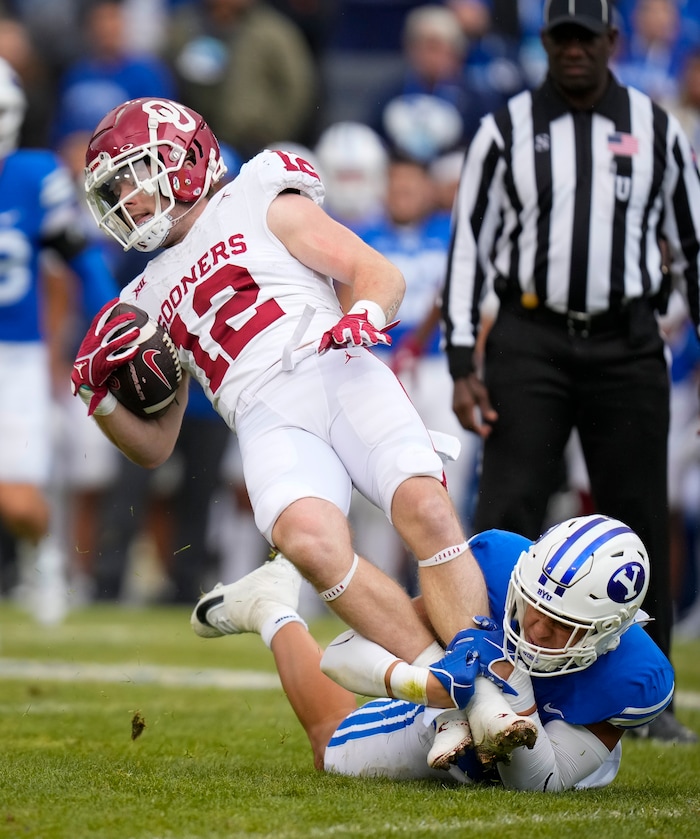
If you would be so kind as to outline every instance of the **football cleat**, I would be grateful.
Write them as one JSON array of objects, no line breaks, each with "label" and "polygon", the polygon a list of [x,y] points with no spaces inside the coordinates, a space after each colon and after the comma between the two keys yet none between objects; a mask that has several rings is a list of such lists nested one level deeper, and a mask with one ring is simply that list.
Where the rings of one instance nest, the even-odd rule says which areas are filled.
[{"label": "football cleat", "polygon": [[476,682],[475,696],[467,707],[467,714],[473,741],[472,745],[478,759],[484,767],[489,768],[499,762],[508,763],[513,750],[519,747],[533,748],[538,734],[537,726],[530,718],[514,713],[500,690],[485,678],[478,678]]},{"label": "football cleat", "polygon": [[210,638],[251,632],[259,634],[267,618],[280,612],[280,607],[297,612],[302,577],[295,567],[280,553],[274,558],[234,583],[226,585],[219,583],[199,600],[191,615],[191,625],[196,634],[204,638]]},{"label": "football cleat", "polygon": [[464,711],[458,709],[445,711],[436,718],[436,734],[427,756],[428,765],[434,769],[448,769],[472,744],[473,740],[471,730]]}]

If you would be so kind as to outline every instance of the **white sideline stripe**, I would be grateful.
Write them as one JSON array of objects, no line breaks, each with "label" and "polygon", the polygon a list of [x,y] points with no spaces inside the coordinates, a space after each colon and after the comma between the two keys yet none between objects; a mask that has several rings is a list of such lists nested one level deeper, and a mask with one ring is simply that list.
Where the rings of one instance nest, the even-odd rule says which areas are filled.
[{"label": "white sideline stripe", "polygon": [[202,669],[173,666],[122,664],[106,664],[52,661],[53,662],[0,658],[0,679],[40,679],[67,682],[77,681],[118,683],[127,682],[138,684],[155,684],[194,688],[215,687],[226,689],[246,689],[267,690],[281,687],[277,674],[268,674],[251,671],[208,668]]},{"label": "white sideline stripe", "polygon": [[[263,690],[280,688],[278,675],[245,670],[221,669],[213,668],[201,669],[172,666],[121,664],[108,664],[26,660],[0,658],[0,679],[40,679],[60,681],[112,682],[129,682],[137,684],[157,684],[184,687],[216,687],[224,689],[250,689]],[[675,696],[675,706],[690,710],[700,710],[700,692],[676,691]]]},{"label": "white sideline stripe", "polygon": [[689,710],[700,710],[700,693],[687,691],[676,691],[674,697],[674,704],[679,707]]}]

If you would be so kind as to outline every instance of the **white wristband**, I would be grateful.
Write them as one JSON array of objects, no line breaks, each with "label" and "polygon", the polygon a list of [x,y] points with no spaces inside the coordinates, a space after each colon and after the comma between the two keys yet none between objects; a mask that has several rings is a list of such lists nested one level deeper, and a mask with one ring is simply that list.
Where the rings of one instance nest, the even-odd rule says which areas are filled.
[{"label": "white wristband", "polygon": [[347,314],[358,314],[366,312],[367,317],[370,322],[376,329],[381,330],[386,326],[387,320],[383,308],[377,303],[370,300],[358,300],[353,305]]},{"label": "white wristband", "polygon": [[[102,398],[93,412],[94,415],[101,416],[106,416],[114,412],[118,403],[114,394],[108,391],[105,397]],[[78,394],[86,406],[89,406],[94,394],[92,390],[87,385],[81,385],[78,390]]]}]

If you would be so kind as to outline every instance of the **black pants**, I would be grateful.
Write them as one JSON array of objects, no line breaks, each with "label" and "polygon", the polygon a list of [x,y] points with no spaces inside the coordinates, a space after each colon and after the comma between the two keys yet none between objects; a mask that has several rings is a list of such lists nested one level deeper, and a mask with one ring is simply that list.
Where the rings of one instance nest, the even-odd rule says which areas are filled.
[{"label": "black pants", "polygon": [[493,527],[512,530],[533,539],[541,535],[548,499],[559,487],[564,449],[574,426],[578,430],[597,511],[621,520],[637,532],[647,548],[651,565],[651,580],[644,607],[655,620],[646,628],[665,654],[669,654],[672,623],[669,547],[669,518],[667,492],[667,450],[669,427],[669,380],[663,345],[652,312],[648,312],[649,326],[632,346],[626,329],[585,336],[568,334],[566,326],[543,322],[506,306],[500,312],[486,344],[485,381],[499,418],[484,446],[475,528],[478,532]]}]

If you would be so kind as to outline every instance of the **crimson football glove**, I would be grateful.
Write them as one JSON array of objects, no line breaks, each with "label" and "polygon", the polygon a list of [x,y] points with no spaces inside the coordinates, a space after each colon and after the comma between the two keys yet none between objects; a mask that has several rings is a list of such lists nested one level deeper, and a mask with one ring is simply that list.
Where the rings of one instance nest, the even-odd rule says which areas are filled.
[{"label": "crimson football glove", "polygon": [[99,404],[108,392],[106,382],[113,370],[127,362],[137,354],[138,346],[130,343],[139,337],[140,331],[138,327],[124,328],[136,318],[135,313],[124,313],[109,321],[109,315],[114,307],[119,301],[115,298],[109,302],[98,312],[80,346],[71,374],[71,388],[74,396],[82,386],[89,388],[93,394],[88,407],[88,416],[92,415]]},{"label": "crimson football glove", "polygon": [[324,354],[327,350],[348,347],[369,347],[383,344],[388,346],[392,344],[391,337],[385,334],[399,322],[397,321],[380,328],[374,325],[370,319],[370,309],[377,319],[377,315],[383,319],[383,313],[378,305],[370,301],[361,301],[353,306],[348,313],[344,315],[336,325],[322,335],[318,350],[319,354]]}]

